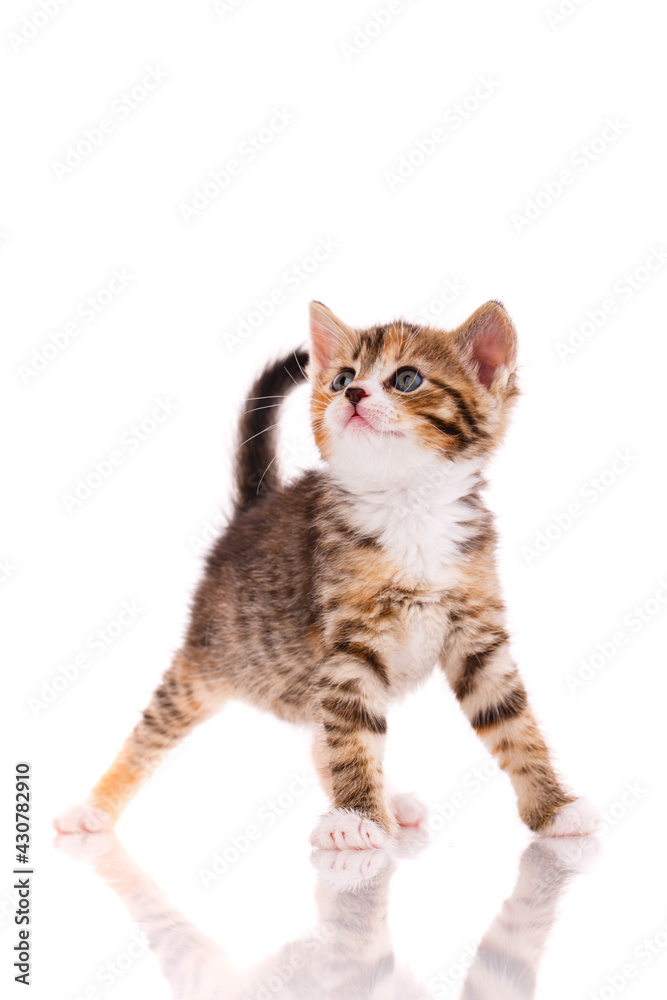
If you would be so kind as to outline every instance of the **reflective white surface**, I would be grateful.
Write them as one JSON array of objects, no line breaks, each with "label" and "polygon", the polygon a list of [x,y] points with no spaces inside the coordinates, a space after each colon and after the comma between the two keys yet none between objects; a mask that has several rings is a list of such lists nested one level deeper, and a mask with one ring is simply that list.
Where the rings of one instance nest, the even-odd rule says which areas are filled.
[{"label": "reflective white surface", "polygon": [[[554,1000],[558,997],[610,999],[623,979],[623,996],[658,999],[664,989],[667,951],[664,866],[650,855],[660,847],[647,828],[648,815],[629,816],[597,839],[533,840],[501,819],[495,832],[476,830],[464,821],[427,837],[407,833],[397,852],[313,852],[307,848],[308,816],[296,807],[234,862],[229,837],[223,840],[228,869],[212,880],[213,865],[194,867],[202,844],[193,839],[190,853],[183,853],[188,826],[181,815],[154,840],[149,831],[156,817],[144,814],[141,832],[131,831],[138,862],[118,838],[108,835],[59,838],[48,865],[48,932],[37,937],[41,968],[49,967],[49,990],[38,984],[37,996],[92,1000],[108,996],[136,1000],[146,996],[179,1000],[298,998],[464,998],[468,1000]],[[241,832],[233,843],[244,848]]]},{"label": "reflective white surface", "polygon": [[315,892],[318,919],[309,934],[288,942],[249,968],[240,967],[222,941],[212,939],[177,910],[157,884],[136,864],[115,836],[99,835],[61,837],[60,844],[64,851],[86,859],[125,907],[137,930],[124,956],[97,978],[110,982],[113,973],[150,950],[174,1000],[208,1000],[213,997],[282,996],[287,998],[328,996],[333,998],[390,997],[418,998],[451,994],[458,985],[464,997],[486,999],[534,996],[540,963],[551,931],[558,918],[558,905],[577,872],[587,869],[598,848],[594,840],[538,840],[528,845],[521,855],[516,884],[475,948],[465,949],[458,962],[440,970],[423,984],[411,967],[396,954],[390,933],[391,883],[402,858],[414,859],[424,849],[419,837],[405,835],[396,856],[387,851],[315,851],[311,859],[317,873]]}]

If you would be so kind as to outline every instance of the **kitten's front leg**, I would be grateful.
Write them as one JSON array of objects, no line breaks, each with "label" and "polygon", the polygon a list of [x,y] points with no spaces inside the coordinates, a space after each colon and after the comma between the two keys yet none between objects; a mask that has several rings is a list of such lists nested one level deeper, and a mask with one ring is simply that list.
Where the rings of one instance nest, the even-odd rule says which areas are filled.
[{"label": "kitten's front leg", "polygon": [[585,800],[577,799],[563,784],[554,768],[549,750],[530,708],[525,688],[510,653],[508,636],[500,619],[491,614],[483,617],[472,615],[452,636],[443,655],[443,666],[450,684],[473,728],[510,777],[517,796],[520,816],[530,829],[547,836],[567,836],[593,833],[596,825],[595,811]]},{"label": "kitten's front leg", "polygon": [[315,759],[323,786],[332,799],[334,808],[321,819],[311,838],[313,845],[326,849],[344,849],[379,848],[387,846],[398,826],[389,808],[384,785],[382,762],[386,729],[387,685],[362,653],[351,656],[336,654],[323,664],[319,686],[318,709],[318,726],[315,749]]}]

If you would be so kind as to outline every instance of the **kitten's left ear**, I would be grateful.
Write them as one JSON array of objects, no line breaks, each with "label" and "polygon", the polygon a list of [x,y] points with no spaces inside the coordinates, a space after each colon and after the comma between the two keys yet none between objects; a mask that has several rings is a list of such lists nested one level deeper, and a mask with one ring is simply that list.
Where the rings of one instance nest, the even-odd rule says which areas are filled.
[{"label": "kitten's left ear", "polygon": [[342,321],[336,317],[330,309],[320,302],[310,301],[310,326],[313,358],[318,369],[326,368],[339,345],[350,345],[353,341],[353,331]]},{"label": "kitten's left ear", "polygon": [[456,341],[466,360],[473,364],[480,382],[489,390],[498,375],[504,375],[503,384],[507,377],[516,368],[517,348],[517,337],[515,329],[509,316],[502,304],[496,301],[489,301],[476,310],[470,318],[456,331]]}]

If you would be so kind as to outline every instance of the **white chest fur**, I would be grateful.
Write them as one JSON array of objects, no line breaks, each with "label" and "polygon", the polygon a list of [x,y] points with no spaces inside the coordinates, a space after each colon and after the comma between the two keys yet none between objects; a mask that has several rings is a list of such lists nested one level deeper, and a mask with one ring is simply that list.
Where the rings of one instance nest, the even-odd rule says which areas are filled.
[{"label": "white chest fur", "polygon": [[406,584],[430,584],[437,589],[451,587],[456,583],[461,555],[459,545],[469,539],[476,530],[477,510],[463,501],[479,484],[480,464],[473,460],[447,465],[434,460],[415,469],[411,475],[392,477],[386,486],[350,495],[347,513],[351,521],[359,531],[378,538],[389,558],[398,568],[400,581]]}]

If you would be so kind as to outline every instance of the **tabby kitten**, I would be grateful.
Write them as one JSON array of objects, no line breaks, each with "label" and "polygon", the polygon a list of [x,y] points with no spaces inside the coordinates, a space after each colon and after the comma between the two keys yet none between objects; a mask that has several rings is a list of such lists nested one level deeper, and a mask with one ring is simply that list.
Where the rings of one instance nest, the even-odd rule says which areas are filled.
[{"label": "tabby kitten", "polygon": [[[483,468],[502,438],[516,395],[516,333],[502,305],[489,301],[452,333],[401,322],[365,329],[348,327],[320,302],[311,303],[311,351],[277,361],[256,380],[240,425],[240,444],[236,453],[236,509],[232,521],[211,552],[195,598],[186,639],[132,734],[85,804],[66,811],[55,823],[62,833],[110,828],[128,801],[168,751],[229,698],[240,697],[285,719],[312,726],[317,771],[333,805],[314,830],[312,842],[320,847],[357,848],[385,846],[400,825],[419,824],[424,812],[409,796],[389,797],[381,770],[388,706],[440,666],[470,723],[513,782],[521,818],[533,830],[549,836],[589,833],[596,823],[592,808],[565,788],[556,773],[511,655],[495,561],[495,530],[482,498]],[[293,385],[307,379],[312,385],[311,425],[326,466],[284,486],[276,468],[275,408]]]}]

